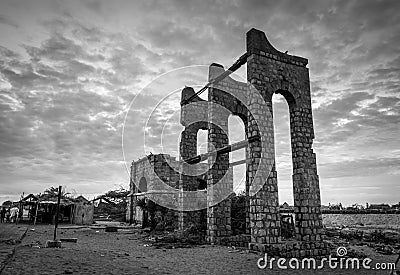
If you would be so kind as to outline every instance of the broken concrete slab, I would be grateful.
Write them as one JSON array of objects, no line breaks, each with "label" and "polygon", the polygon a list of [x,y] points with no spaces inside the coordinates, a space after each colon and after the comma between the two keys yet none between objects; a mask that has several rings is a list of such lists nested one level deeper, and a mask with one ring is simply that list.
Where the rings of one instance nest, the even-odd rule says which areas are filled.
[{"label": "broken concrete slab", "polygon": [[79,239],[75,238],[60,238],[60,241],[63,242],[68,242],[77,243],[77,240]]}]

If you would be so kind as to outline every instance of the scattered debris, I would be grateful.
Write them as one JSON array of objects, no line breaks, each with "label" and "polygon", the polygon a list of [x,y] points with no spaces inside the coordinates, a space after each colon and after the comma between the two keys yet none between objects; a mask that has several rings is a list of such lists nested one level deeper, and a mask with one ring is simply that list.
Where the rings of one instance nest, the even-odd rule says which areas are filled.
[{"label": "scattered debris", "polygon": [[16,245],[14,244],[20,243],[20,241],[13,239],[8,239],[4,240],[1,240],[1,242],[7,244],[12,245]]},{"label": "scattered debris", "polygon": [[118,232],[118,227],[114,226],[106,226],[105,231],[106,232]]},{"label": "scattered debris", "polygon": [[47,240],[45,246],[47,248],[61,248],[61,241],[57,240]]}]

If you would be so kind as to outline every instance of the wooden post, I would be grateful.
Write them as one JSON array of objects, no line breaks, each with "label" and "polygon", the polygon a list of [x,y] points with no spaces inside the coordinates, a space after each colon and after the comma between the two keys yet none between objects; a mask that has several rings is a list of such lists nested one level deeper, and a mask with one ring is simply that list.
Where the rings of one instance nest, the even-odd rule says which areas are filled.
[{"label": "wooden post", "polygon": [[60,206],[61,194],[62,186],[59,186],[58,194],[57,207],[55,221],[54,237],[54,241],[56,240],[57,232],[58,222],[59,210]]},{"label": "wooden post", "polygon": [[131,192],[130,197],[130,218],[129,216],[130,221],[129,222],[131,226],[133,223],[133,208],[134,210],[133,201],[133,195]]},{"label": "wooden post", "polygon": [[35,214],[34,219],[34,225],[33,223],[34,227],[36,224],[38,212],[39,204],[39,199],[36,204]]},{"label": "wooden post", "polygon": [[76,209],[75,204],[71,206],[71,210],[72,208],[70,215],[70,224],[73,224],[75,221],[75,213]]}]

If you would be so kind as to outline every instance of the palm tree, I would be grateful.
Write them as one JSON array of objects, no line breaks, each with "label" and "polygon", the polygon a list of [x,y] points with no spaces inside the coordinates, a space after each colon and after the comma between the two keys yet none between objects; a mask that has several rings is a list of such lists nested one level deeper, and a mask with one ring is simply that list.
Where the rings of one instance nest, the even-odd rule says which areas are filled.
[{"label": "palm tree", "polygon": [[11,207],[13,203],[12,201],[8,200],[2,203],[3,208],[4,207]]},{"label": "palm tree", "polygon": [[[51,187],[47,189],[42,193],[44,194],[39,195],[40,200],[47,200],[55,198],[59,197],[58,196],[58,187]],[[61,198],[64,199],[68,199],[70,194],[69,192],[65,192],[65,187],[61,189]]]}]

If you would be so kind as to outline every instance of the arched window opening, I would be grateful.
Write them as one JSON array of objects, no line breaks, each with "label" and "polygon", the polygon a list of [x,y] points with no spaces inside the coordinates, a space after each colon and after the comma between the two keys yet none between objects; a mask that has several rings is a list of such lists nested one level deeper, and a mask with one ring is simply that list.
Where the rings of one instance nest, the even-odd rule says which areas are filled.
[{"label": "arched window opening", "polygon": [[209,131],[200,129],[197,133],[197,155],[207,153],[208,136],[208,132]]},{"label": "arched window opening", "polygon": [[[199,129],[197,133],[197,155],[207,153],[208,149],[208,130]],[[199,164],[198,172],[199,174],[197,177],[198,186],[198,190],[203,190],[207,188],[207,176],[208,164],[208,160],[206,159]]]},{"label": "arched window opening", "polygon": [[277,94],[273,96],[273,112],[274,132],[275,152],[276,168],[278,180],[278,191],[280,204],[286,202],[290,205],[293,205],[293,191],[292,176],[293,172],[292,163],[290,128],[289,110],[288,105],[285,99],[282,95]]},{"label": "arched window opening", "polygon": [[[231,115],[228,119],[228,127],[229,131],[228,135],[229,139],[229,144],[233,144],[242,141],[246,139],[245,134],[244,124],[240,117],[235,115]],[[241,163],[243,164],[233,166],[233,184],[234,190],[233,190],[236,194],[243,193],[245,189],[246,171],[246,167],[245,163]],[[235,151],[229,153],[230,164],[237,163],[246,159],[246,148],[242,148],[242,149]]]},{"label": "arched window opening", "polygon": [[294,202],[293,191],[293,184],[292,175],[293,173],[292,160],[290,128],[289,105],[293,102],[287,102],[287,98],[280,94],[275,94],[272,99],[273,105],[274,141],[275,145],[275,156],[277,176],[278,192],[281,216],[281,236],[284,238],[289,238],[294,236],[294,223],[293,206]]},{"label": "arched window opening", "polygon": [[[246,215],[247,207],[245,190],[246,186],[246,164],[242,161],[246,159],[246,148],[242,148],[242,149],[228,153],[232,171],[233,189],[237,196],[232,197],[231,206],[231,227],[233,235],[245,234],[247,230],[246,219]],[[228,126],[229,134],[228,132],[229,144],[233,144],[245,140],[245,129],[244,124],[241,118],[232,114],[228,120]]]}]

